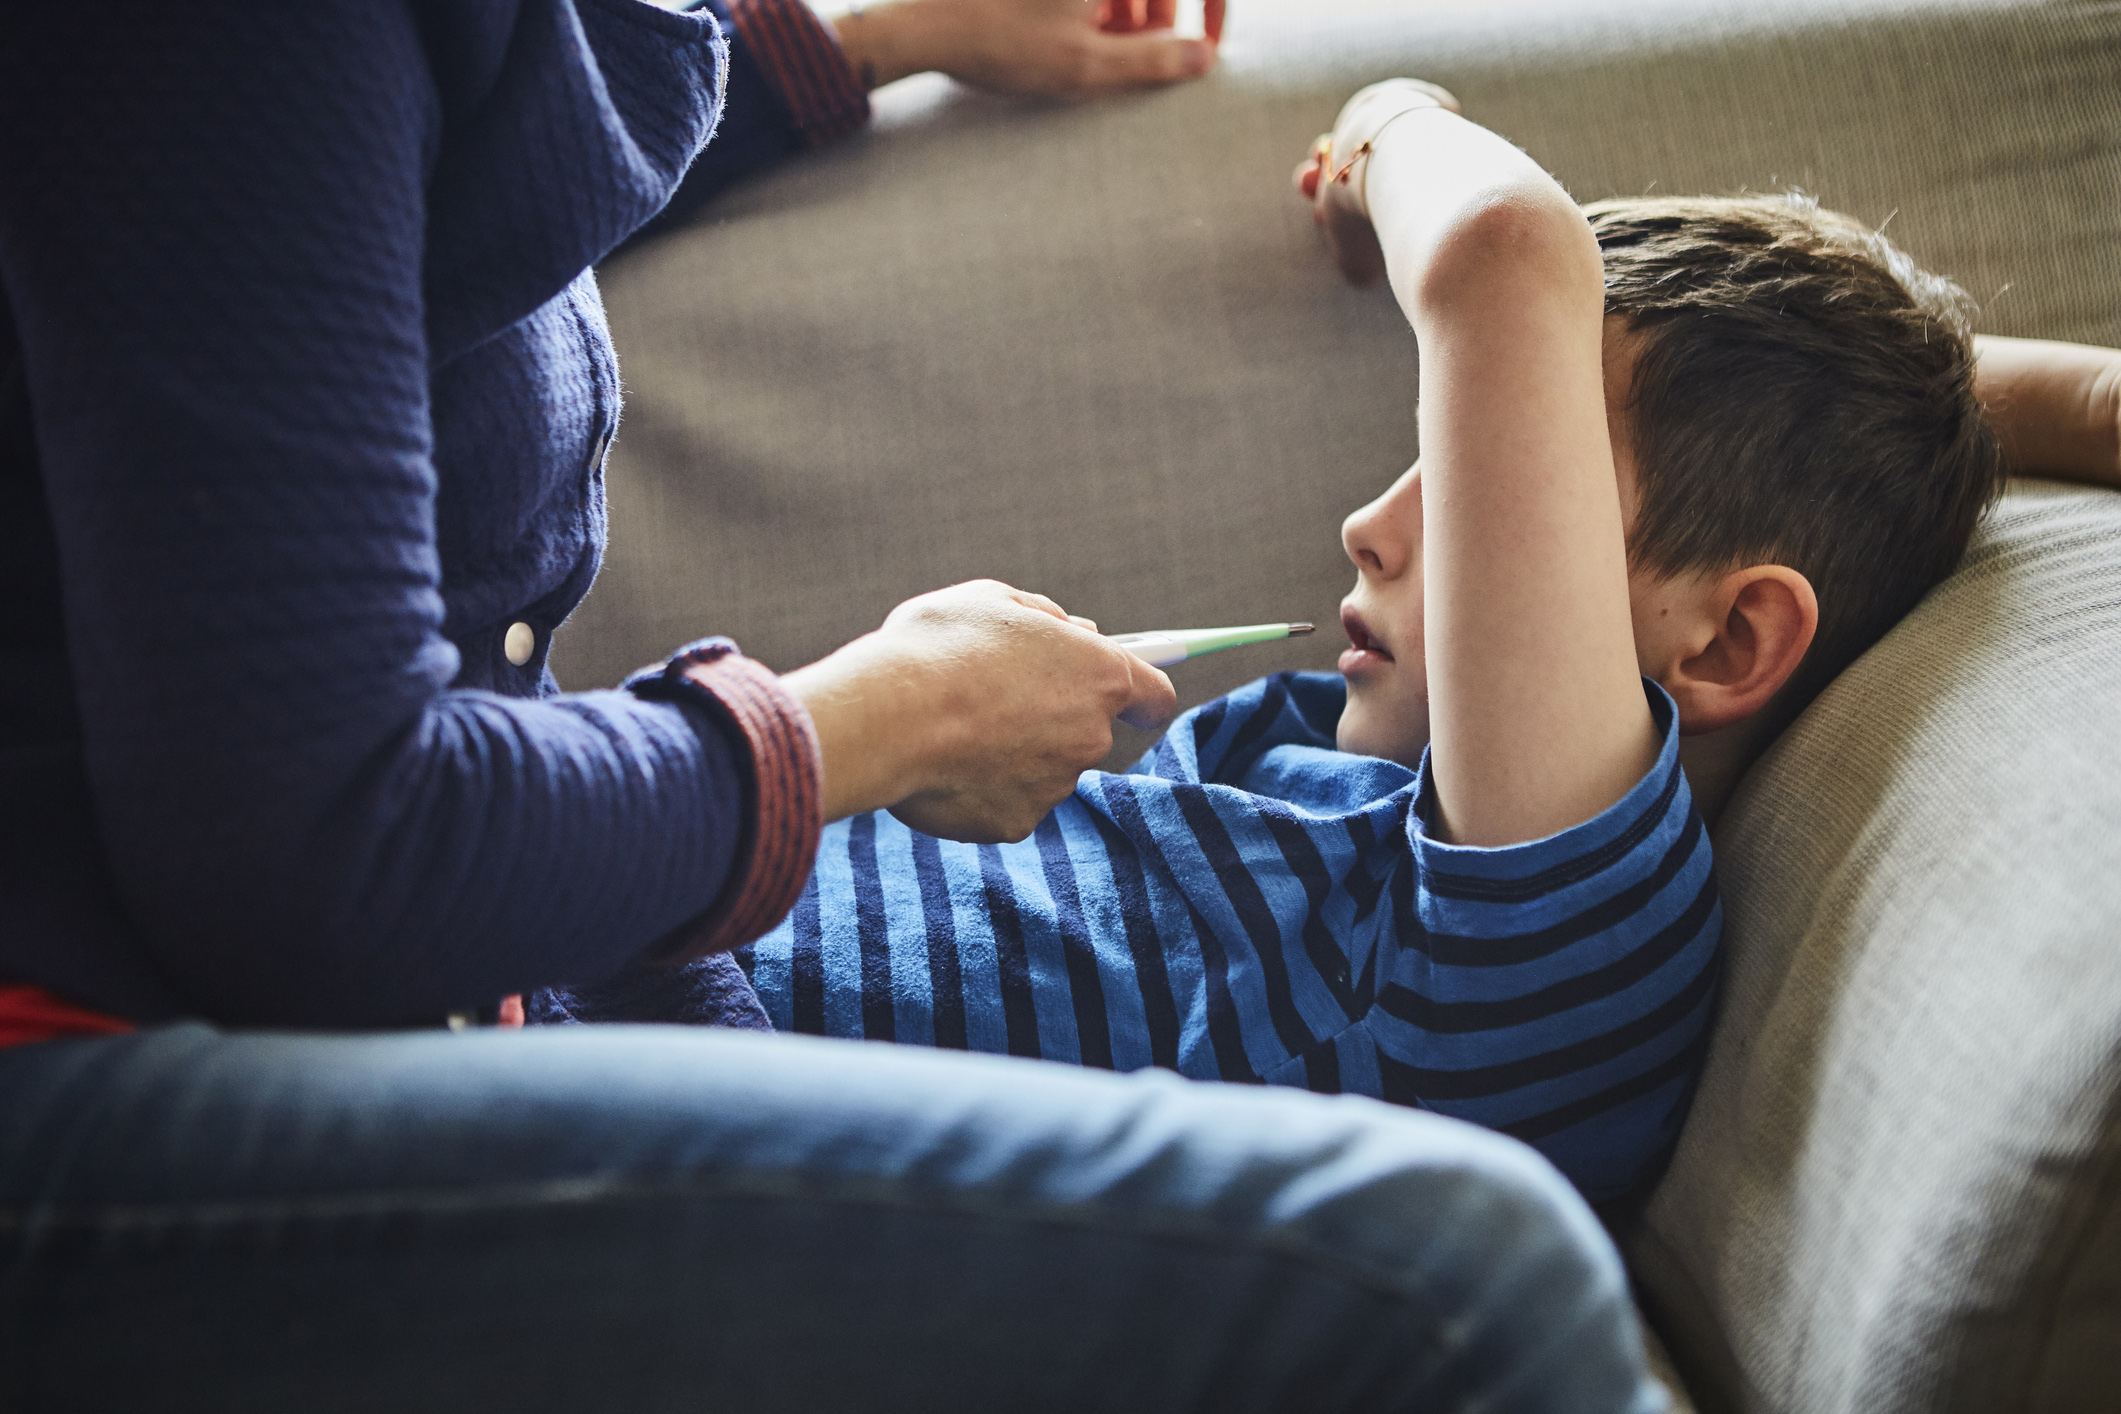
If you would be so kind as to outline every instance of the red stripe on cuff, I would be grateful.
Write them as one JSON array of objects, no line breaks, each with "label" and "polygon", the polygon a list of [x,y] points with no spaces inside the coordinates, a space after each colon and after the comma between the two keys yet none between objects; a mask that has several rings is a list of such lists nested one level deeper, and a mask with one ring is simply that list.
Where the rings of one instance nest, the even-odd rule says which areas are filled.
[{"label": "red stripe on cuff", "polygon": [[814,865],[822,824],[822,760],[814,727],[804,707],[767,667],[738,653],[725,639],[711,644],[671,665],[694,701],[709,699],[739,728],[750,748],[750,775],[745,803],[749,825],[738,845],[729,881],[711,909],[664,939],[650,954],[661,961],[684,961],[737,947],[770,931],[791,910]]},{"label": "red stripe on cuff", "polygon": [[125,1033],[135,1029],[131,1021],[81,1008],[35,986],[0,982],[0,1047],[56,1039]]},{"label": "red stripe on cuff", "polygon": [[862,126],[871,115],[867,93],[830,28],[801,0],[730,0],[729,13],[742,41],[792,113],[797,130],[811,146],[821,146]]}]

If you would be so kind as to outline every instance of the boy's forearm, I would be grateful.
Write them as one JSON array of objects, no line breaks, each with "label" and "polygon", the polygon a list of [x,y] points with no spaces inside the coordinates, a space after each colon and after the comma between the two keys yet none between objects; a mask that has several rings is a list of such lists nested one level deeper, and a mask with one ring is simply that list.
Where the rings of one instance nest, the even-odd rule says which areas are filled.
[{"label": "boy's forearm", "polygon": [[2002,440],[2013,474],[2046,476],[2121,488],[2121,350],[2050,341],[1984,336],[1976,337],[1976,393]]}]

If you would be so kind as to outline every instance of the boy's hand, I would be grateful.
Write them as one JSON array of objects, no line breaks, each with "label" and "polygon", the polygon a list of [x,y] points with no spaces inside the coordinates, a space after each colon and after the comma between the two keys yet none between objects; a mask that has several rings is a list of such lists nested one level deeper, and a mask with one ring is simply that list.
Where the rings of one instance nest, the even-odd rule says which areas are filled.
[{"label": "boy's hand", "polygon": [[1367,169],[1370,146],[1386,125],[1419,108],[1441,108],[1456,114],[1462,110],[1456,97],[1438,85],[1403,77],[1373,84],[1357,92],[1342,109],[1332,132],[1318,137],[1308,158],[1295,169],[1294,180],[1298,192],[1312,203],[1314,220],[1324,232],[1333,257],[1347,279],[1358,286],[1368,286],[1384,276],[1385,266],[1367,204]]},{"label": "boy's hand", "polygon": [[836,17],[832,23],[849,60],[873,88],[915,73],[938,70],[973,86],[1004,93],[1072,97],[1197,77],[1213,68],[1224,19],[1224,0],[1206,0],[1204,40],[1174,37],[1176,0],[886,0]]},{"label": "boy's hand", "polygon": [[886,807],[916,829],[951,839],[986,842],[1022,839],[1111,748],[1111,722],[1116,716],[1139,726],[1158,725],[1171,717],[1177,700],[1167,677],[1097,634],[1091,622],[1071,617],[1050,600],[994,581],[975,581],[917,597],[895,608],[878,630],[784,679],[813,716],[823,756],[826,819]]}]

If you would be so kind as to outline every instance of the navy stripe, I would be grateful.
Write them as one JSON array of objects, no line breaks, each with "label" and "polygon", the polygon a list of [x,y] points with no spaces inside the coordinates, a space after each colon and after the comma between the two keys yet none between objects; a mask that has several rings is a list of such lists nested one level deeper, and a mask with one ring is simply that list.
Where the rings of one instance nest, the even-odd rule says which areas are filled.
[{"label": "navy stripe", "polygon": [[1306,1088],[1316,1093],[1337,1094],[1342,1091],[1337,1041],[1330,1039],[1305,1051],[1303,1058]]},{"label": "navy stripe", "polygon": [[1425,931],[1408,944],[1440,964],[1462,967],[1490,967],[1513,966],[1543,958],[1594,935],[1615,929],[1654,900],[1691,859],[1705,832],[1698,813],[1689,810],[1685,826],[1649,876],[1641,878],[1603,900],[1546,927],[1522,933],[1486,937]]},{"label": "navy stripe", "polygon": [[1209,743],[1220,728],[1229,711],[1232,699],[1228,697],[1222,697],[1205,704],[1195,716],[1189,733],[1196,747],[1196,758],[1200,749]]},{"label": "navy stripe", "polygon": [[825,1035],[824,980],[821,941],[819,885],[817,873],[814,869],[791,914],[792,932],[790,966],[791,1026],[797,1033]]},{"label": "navy stripe", "polygon": [[1221,754],[1221,759],[1207,779],[1220,784],[1235,784],[1253,762],[1250,749],[1263,738],[1278,720],[1289,695],[1284,680],[1277,676],[1267,680],[1261,702],[1250,714]]},{"label": "navy stripe", "polygon": [[[1202,960],[1207,1028],[1219,1075],[1224,1080],[1242,1083],[1259,1083],[1243,1047],[1241,1025],[1228,982],[1228,958],[1210,927],[1188,899],[1184,899]],[[1120,800],[1124,798],[1132,826],[1128,834],[1145,859],[1168,878],[1178,878],[1151,832],[1124,777],[1107,777],[1107,791],[1117,814]]]},{"label": "navy stripe", "polygon": [[1658,796],[1614,838],[1584,854],[1560,862],[1543,871],[1517,879],[1497,879],[1432,870],[1424,878],[1424,888],[1432,895],[1470,901],[1525,903],[1588,879],[1619,861],[1649,836],[1668,814],[1683,774],[1675,762],[1666,772],[1666,778]]},{"label": "navy stripe", "polygon": [[[1374,998],[1377,991],[1377,976],[1379,963],[1383,949],[1381,945],[1382,940],[1373,935],[1360,972],[1352,984],[1352,991],[1358,999]],[[1367,1004],[1362,1008],[1367,1015]]]},{"label": "navy stripe", "polygon": [[1612,1030],[1554,1050],[1493,1065],[1456,1070],[1430,1069],[1406,1064],[1380,1052],[1380,1066],[1398,1070],[1406,1089],[1431,1101],[1483,1099],[1534,1084],[1575,1075],[1623,1055],[1657,1038],[1686,1020],[1715,987],[1720,969],[1713,958],[1683,989],[1651,1011]]},{"label": "navy stripe", "polygon": [[1423,1107],[1423,1098],[1415,1083],[1418,1073],[1414,1067],[1403,1064],[1386,1053],[1381,1046],[1377,1046],[1372,1032],[1372,1047],[1380,1083],[1378,1096],[1387,1102],[1412,1107]]},{"label": "navy stripe", "polygon": [[890,947],[878,868],[875,814],[860,814],[850,820],[848,854],[852,874],[859,954],[862,1033],[868,1039],[887,1041],[896,1040]]},{"label": "navy stripe", "polygon": [[942,1048],[968,1050],[966,1012],[953,908],[937,839],[916,831],[911,833],[912,856],[922,904],[935,1046]]},{"label": "navy stripe", "polygon": [[[1228,698],[1215,700],[1200,708],[1187,730],[1194,744],[1196,759],[1219,727],[1228,709]],[[1191,779],[1192,775],[1179,757],[1176,746],[1177,733],[1167,731],[1155,749],[1156,775],[1171,780]]]},{"label": "navy stripe", "polygon": [[1544,1113],[1501,1127],[1503,1132],[1528,1142],[1552,1135],[1654,1091],[1676,1079],[1693,1074],[1703,1060],[1713,1029],[1704,1025],[1690,1043],[1656,1066],[1607,1088]]},{"label": "navy stripe", "polygon": [[1036,1058],[1041,1056],[1032,983],[1017,901],[998,847],[982,844],[978,849],[985,906],[993,931],[1008,1054]]},{"label": "navy stripe", "polygon": [[1256,878],[1243,862],[1205,787],[1173,787],[1171,794],[1240,923],[1258,961],[1269,1019],[1286,1055],[1300,1055],[1316,1039],[1294,1003],[1286,960],[1282,954],[1280,930]]},{"label": "navy stripe", "polygon": [[1221,943],[1207,923],[1187,899],[1188,912],[1202,952],[1207,1023],[1211,1046],[1216,1057],[1218,1078],[1235,1083],[1261,1083],[1261,1079],[1251,1065],[1242,1041],[1242,1021],[1228,982],[1228,959]]},{"label": "navy stripe", "polygon": [[[1182,1025],[1140,860],[1120,827],[1095,810],[1085,812],[1096,828],[1110,865],[1136,986],[1143,1006],[1152,1065],[1176,1070]],[[1137,834],[1146,834],[1137,804],[1120,777],[1106,777],[1104,790],[1116,816],[1124,810]]]},{"label": "navy stripe", "polygon": [[1057,816],[1049,812],[1034,833],[1048,887],[1054,899],[1062,949],[1068,975],[1080,1064],[1087,1066],[1114,1069],[1110,1030],[1096,955],[1081,913],[1075,870]]},{"label": "navy stripe", "polygon": [[1279,848],[1292,876],[1304,889],[1307,907],[1301,930],[1301,944],[1313,970],[1349,1021],[1358,1019],[1367,1004],[1358,1000],[1352,987],[1348,959],[1326,925],[1322,912],[1331,892],[1332,878],[1321,853],[1303,826],[1282,803],[1260,798],[1256,803],[1260,817]]},{"label": "navy stripe", "polygon": [[1678,956],[1697,939],[1712,917],[1718,897],[1713,874],[1708,874],[1693,900],[1678,917],[1607,965],[1520,996],[1496,1000],[1439,1002],[1399,983],[1388,984],[1377,1003],[1391,1015],[1433,1034],[1465,1034],[1534,1022],[1608,997],[1646,978]]},{"label": "navy stripe", "polygon": [[1355,907],[1353,923],[1359,926],[1376,907],[1397,863],[1411,856],[1396,851],[1384,874],[1374,876],[1369,869],[1370,858],[1380,842],[1375,827],[1368,813],[1348,817],[1344,824],[1354,850],[1356,863],[1343,885]]}]

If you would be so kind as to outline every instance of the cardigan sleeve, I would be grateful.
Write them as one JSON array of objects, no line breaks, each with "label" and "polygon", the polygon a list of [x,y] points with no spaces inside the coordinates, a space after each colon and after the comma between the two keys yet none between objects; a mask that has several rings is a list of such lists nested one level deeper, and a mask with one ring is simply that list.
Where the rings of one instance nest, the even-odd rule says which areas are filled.
[{"label": "cardigan sleeve", "polygon": [[667,207],[636,236],[650,237],[683,222],[722,191],[801,152],[835,141],[864,126],[871,115],[866,87],[849,62],[828,25],[802,0],[705,0],[697,8],[715,13],[731,43],[727,99],[714,140],[700,154]]},{"label": "cardigan sleeve", "polygon": [[458,653],[443,633],[423,262],[428,184],[446,102],[431,66],[436,34],[410,9],[360,0],[277,6],[30,7],[0,71],[0,268],[24,353],[37,448],[59,554],[67,644],[92,803],[113,876],[155,962],[204,1015],[236,1023],[368,1025],[424,1021],[546,984],[610,976],[716,905],[733,875],[751,766],[742,724],[689,703],[615,691],[529,700],[451,689]]}]

